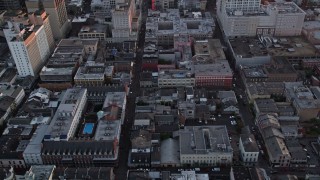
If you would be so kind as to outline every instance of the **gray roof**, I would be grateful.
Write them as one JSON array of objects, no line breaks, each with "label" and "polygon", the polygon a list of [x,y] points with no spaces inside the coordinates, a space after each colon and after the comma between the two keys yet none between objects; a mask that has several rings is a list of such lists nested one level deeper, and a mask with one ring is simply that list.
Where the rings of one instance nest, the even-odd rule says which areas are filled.
[{"label": "gray roof", "polygon": [[256,143],[256,140],[253,134],[241,134],[240,137],[243,144],[243,145],[245,152],[259,152],[259,149]]},{"label": "gray roof", "polygon": [[230,144],[226,126],[186,126],[185,129],[179,131],[180,135],[180,153],[183,154],[208,154],[212,152],[231,153],[232,153],[232,149]]},{"label": "gray roof", "polygon": [[180,163],[179,156],[179,141],[171,138],[170,138],[161,142],[161,164],[178,164]]}]

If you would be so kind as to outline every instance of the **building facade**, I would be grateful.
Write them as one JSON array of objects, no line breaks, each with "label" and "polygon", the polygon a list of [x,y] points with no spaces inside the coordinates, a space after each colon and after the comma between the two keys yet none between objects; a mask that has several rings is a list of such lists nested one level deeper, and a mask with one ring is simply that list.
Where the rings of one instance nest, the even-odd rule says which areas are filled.
[{"label": "building facade", "polygon": [[[43,0],[42,3],[43,9],[50,15],[49,20],[50,18],[50,24],[51,26],[54,39],[58,40],[62,38],[66,35],[67,35],[71,25],[68,21],[67,12],[65,4],[65,0]],[[39,1],[37,0],[29,0],[25,1],[28,12],[34,12],[38,10],[39,10]]]}]

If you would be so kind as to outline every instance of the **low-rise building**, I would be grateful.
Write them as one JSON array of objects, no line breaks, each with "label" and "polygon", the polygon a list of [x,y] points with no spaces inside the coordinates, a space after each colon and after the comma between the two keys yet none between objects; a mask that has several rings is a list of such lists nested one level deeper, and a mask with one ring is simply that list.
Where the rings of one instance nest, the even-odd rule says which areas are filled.
[{"label": "low-rise building", "polygon": [[25,92],[23,88],[19,86],[14,86],[8,85],[10,86],[4,85],[0,85],[0,97],[3,96],[9,96],[13,98],[14,98],[14,103],[15,101],[16,106],[20,105],[20,104],[25,96]]},{"label": "low-rise building", "polygon": [[45,165],[55,164],[58,168],[58,166],[67,167],[93,167],[93,166],[97,167],[116,166],[118,161],[118,145],[117,140],[111,141],[90,141],[82,140],[74,141],[52,141],[51,142],[47,141],[43,142],[41,154],[44,166]]},{"label": "low-rise building", "polygon": [[229,139],[227,131],[226,126],[185,126],[185,128],[179,131],[180,155],[180,161],[181,165],[193,165],[191,166],[203,164],[210,165],[228,165],[232,164],[233,155],[233,151],[229,141]]},{"label": "low-rise building", "polygon": [[191,72],[187,70],[176,70],[168,69],[166,70],[161,70],[158,75],[158,86],[159,88],[172,87],[180,87],[191,86],[195,86],[195,80],[194,76],[192,76]]},{"label": "low-rise building", "polygon": [[100,86],[105,85],[105,84],[107,80],[111,81],[113,73],[114,67],[112,66],[107,66],[107,67],[102,63],[87,63],[84,67],[80,67],[74,77],[74,81],[75,85],[84,86]]},{"label": "low-rise building", "polygon": [[245,83],[246,89],[246,93],[248,96],[248,98],[251,103],[254,102],[255,99],[267,99],[271,98],[271,95],[279,95],[277,96],[283,95],[284,89],[284,83],[282,82],[247,82]]},{"label": "low-rise building", "polygon": [[85,177],[91,179],[99,179],[104,178],[110,180],[115,180],[115,175],[113,172],[113,168],[111,167],[92,167],[88,168],[80,167],[58,167],[54,169],[52,180],[53,179],[62,179],[60,178],[67,179],[83,179],[83,177]]},{"label": "low-rise building", "polygon": [[222,113],[229,114],[235,113],[238,114],[239,112],[239,108],[237,106],[238,102],[235,94],[234,91],[219,91],[217,95],[217,97],[222,105]]},{"label": "low-rise building", "polygon": [[4,71],[2,72],[0,72],[0,86],[7,85],[7,86],[12,85],[15,81],[17,77],[17,70],[13,68],[7,68],[2,70]]},{"label": "low-rise building", "polygon": [[316,95],[317,94],[318,94],[320,89],[318,88],[312,88],[312,92],[311,89],[305,86],[304,86],[302,82],[285,82],[285,91],[286,101],[292,103],[295,109],[297,114],[300,118],[301,121],[305,121],[318,117],[318,114],[320,110],[320,101]]},{"label": "low-rise building", "polygon": [[53,178],[53,173],[56,167],[55,165],[32,165],[29,170],[25,173],[24,178],[27,179],[48,179],[48,180]]},{"label": "low-rise building", "polygon": [[269,162],[275,167],[289,167],[290,165],[291,160],[291,156],[289,151],[286,146],[284,139],[274,136],[264,140],[267,151],[269,158]]},{"label": "low-rise building", "polygon": [[78,34],[78,37],[81,39],[97,39],[101,41],[104,41],[106,38],[107,27],[106,25],[98,24],[93,24],[95,25],[87,26],[83,26]]},{"label": "low-rise building", "polygon": [[160,149],[161,154],[161,158],[160,163],[161,161],[161,166],[166,167],[179,167],[180,165],[180,160],[179,145],[179,141],[175,139],[169,138],[167,139],[162,141],[161,144],[161,151]]},{"label": "low-rise building", "polygon": [[136,131],[133,131],[131,134],[131,142],[132,146],[129,153],[129,160],[128,165],[132,167],[137,166],[145,166],[149,167],[151,164],[151,135],[148,131],[144,130],[140,130]]},{"label": "low-rise building", "polygon": [[[198,87],[218,87],[231,88],[232,86],[233,73],[231,69],[227,60],[221,60],[212,64],[195,64],[194,67],[195,85]],[[197,57],[200,58],[202,57]]]},{"label": "low-rise building", "polygon": [[258,160],[259,153],[259,149],[256,142],[254,135],[250,134],[241,134],[240,137],[239,143],[239,147],[241,158],[244,164],[251,163],[251,165],[255,164]]},{"label": "low-rise building", "polygon": [[30,140],[23,153],[23,157],[26,164],[29,165],[39,165],[43,164],[42,158],[41,156],[42,142],[45,134],[48,128],[48,125],[39,125],[35,131],[35,132]]},{"label": "low-rise building", "polygon": [[102,110],[106,113],[106,119],[111,120],[119,120],[123,125],[124,121],[125,114],[126,108],[126,101],[127,103],[126,97],[126,93],[124,92],[108,92],[107,95],[103,104]]}]

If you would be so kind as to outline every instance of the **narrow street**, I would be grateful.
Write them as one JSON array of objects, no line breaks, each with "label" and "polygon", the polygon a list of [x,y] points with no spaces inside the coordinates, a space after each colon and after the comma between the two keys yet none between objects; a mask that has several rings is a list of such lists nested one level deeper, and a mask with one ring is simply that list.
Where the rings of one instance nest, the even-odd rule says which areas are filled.
[{"label": "narrow street", "polygon": [[137,46],[136,57],[135,63],[133,67],[133,76],[132,81],[130,87],[130,91],[127,97],[126,112],[124,124],[122,128],[121,135],[120,143],[119,160],[118,167],[114,171],[117,179],[121,180],[126,179],[127,175],[128,165],[127,167],[128,156],[130,148],[130,131],[134,120],[135,114],[135,100],[138,95],[139,97],[140,87],[140,74],[142,62],[143,51],[145,36],[145,27],[147,12],[147,8],[146,3],[147,2],[143,1],[142,10],[142,14],[141,27],[138,36]]}]

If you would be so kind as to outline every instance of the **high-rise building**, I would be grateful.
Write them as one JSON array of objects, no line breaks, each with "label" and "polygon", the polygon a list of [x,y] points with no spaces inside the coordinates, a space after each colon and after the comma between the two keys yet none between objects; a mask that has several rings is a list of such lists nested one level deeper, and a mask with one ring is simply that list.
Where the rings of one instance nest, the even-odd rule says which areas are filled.
[{"label": "high-rise building", "polygon": [[132,19],[135,14],[135,5],[134,0],[131,0],[129,4],[127,3],[122,4],[118,4],[114,10],[112,10],[112,22],[113,26],[112,35],[113,38],[128,38],[131,36],[132,26]]},{"label": "high-rise building", "polygon": [[[30,13],[28,18],[25,16],[20,16],[20,18],[11,18],[11,21],[7,21],[7,28],[3,30],[10,50],[20,76],[24,77],[29,75],[34,76],[39,72],[41,68],[44,63],[48,58],[54,47],[54,43],[50,25],[49,20],[49,15],[44,11],[37,11],[33,13]],[[26,22],[30,22],[33,24],[26,24]]]},{"label": "high-rise building", "polygon": [[66,36],[70,28],[70,24],[68,21],[67,12],[64,0],[28,0],[25,2],[27,7],[28,12],[34,12],[38,10],[43,8],[50,16],[49,17],[53,35],[54,39],[58,40]]},{"label": "high-rise building", "polygon": [[23,77],[30,75],[33,76],[40,70],[42,63],[38,45],[37,42],[36,33],[30,28],[26,28],[19,32],[19,33],[15,30],[13,26],[12,26],[8,29],[4,30],[6,36],[13,36],[11,35],[6,35],[12,33],[10,32],[8,31],[12,31],[14,32],[11,32],[17,35],[8,41],[7,41],[13,58],[15,62],[19,75]]}]

